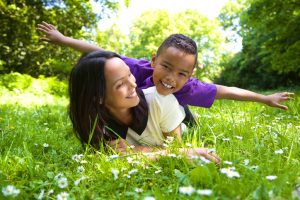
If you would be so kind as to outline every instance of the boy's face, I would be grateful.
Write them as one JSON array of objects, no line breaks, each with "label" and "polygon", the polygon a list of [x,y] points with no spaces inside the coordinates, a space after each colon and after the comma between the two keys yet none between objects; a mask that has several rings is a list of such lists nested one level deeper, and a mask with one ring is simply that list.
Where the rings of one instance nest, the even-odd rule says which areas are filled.
[{"label": "boy's face", "polygon": [[154,55],[151,62],[151,66],[154,68],[153,77],[153,82],[157,89],[158,93],[162,95],[166,95],[174,93],[180,90],[186,82],[190,77],[192,75],[195,63],[195,55],[187,54],[178,49],[174,47],[168,47],[170,48],[163,49],[159,56]]}]

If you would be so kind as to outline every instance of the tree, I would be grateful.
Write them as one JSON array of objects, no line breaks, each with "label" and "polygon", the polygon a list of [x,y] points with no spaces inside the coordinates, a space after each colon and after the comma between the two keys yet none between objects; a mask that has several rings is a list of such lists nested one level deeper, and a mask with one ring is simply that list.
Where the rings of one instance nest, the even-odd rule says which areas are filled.
[{"label": "tree", "polygon": [[139,18],[135,20],[130,30],[129,39],[130,40],[127,47],[127,55],[139,58],[144,58],[151,59],[152,54],[155,53],[158,48],[165,38],[174,33],[182,33],[192,38],[197,43],[198,49],[198,56],[202,67],[205,66],[201,73],[196,74],[200,77],[205,77],[211,79],[219,72],[219,62],[222,56],[223,50],[222,45],[224,41],[221,32],[218,28],[219,25],[217,20],[211,20],[196,11],[190,10],[181,13],[171,14],[166,11],[159,10],[157,11],[148,11],[143,13]]},{"label": "tree", "polygon": [[[220,16],[221,21],[224,28],[235,30],[243,39],[243,48],[242,52],[234,56],[232,60],[227,64],[221,78],[222,81],[244,87],[251,85],[255,85],[262,88],[273,88],[282,85],[287,85],[299,82],[300,78],[300,5],[298,1],[294,0],[281,1],[263,0],[242,0],[228,3],[224,8]],[[228,76],[235,77],[230,81],[225,81]],[[231,5],[236,5],[235,7]]]},{"label": "tree", "polygon": [[[92,10],[91,3],[83,0],[62,0],[58,1],[50,0],[23,0],[15,1],[5,0],[7,1],[0,0],[0,17],[2,26],[0,30],[1,41],[0,42],[0,67],[2,73],[8,73],[14,71],[22,73],[27,73],[36,76],[40,74],[49,75],[59,74],[68,71],[70,67],[78,57],[78,54],[66,48],[58,48],[57,46],[45,45],[38,40],[40,36],[36,30],[37,24],[43,21],[46,21],[57,25],[59,30],[66,34],[78,38],[83,38],[88,39],[90,35],[83,33],[93,28],[98,20],[103,16],[103,13],[99,14],[95,14]],[[99,0],[98,3],[102,5],[103,10],[113,10],[117,8],[118,3],[110,0]]]}]

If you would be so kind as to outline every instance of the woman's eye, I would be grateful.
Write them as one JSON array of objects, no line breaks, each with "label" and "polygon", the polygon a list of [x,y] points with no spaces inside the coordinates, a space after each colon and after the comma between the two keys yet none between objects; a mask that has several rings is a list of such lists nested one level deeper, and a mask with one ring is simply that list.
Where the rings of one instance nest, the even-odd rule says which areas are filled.
[{"label": "woman's eye", "polygon": [[123,86],[124,84],[124,82],[123,82],[119,84],[118,84],[116,88],[118,89],[119,88]]}]

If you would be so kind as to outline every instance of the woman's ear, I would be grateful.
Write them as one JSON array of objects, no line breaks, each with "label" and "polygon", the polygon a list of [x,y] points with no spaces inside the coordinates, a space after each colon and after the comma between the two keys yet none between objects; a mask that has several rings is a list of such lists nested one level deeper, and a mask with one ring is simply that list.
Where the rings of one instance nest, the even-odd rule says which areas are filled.
[{"label": "woman's ear", "polygon": [[99,103],[101,106],[103,104],[103,100],[104,99],[100,98]]},{"label": "woman's ear", "polygon": [[154,53],[152,56],[151,63],[151,67],[154,68],[155,68],[156,62],[155,64],[157,57],[158,56]]}]

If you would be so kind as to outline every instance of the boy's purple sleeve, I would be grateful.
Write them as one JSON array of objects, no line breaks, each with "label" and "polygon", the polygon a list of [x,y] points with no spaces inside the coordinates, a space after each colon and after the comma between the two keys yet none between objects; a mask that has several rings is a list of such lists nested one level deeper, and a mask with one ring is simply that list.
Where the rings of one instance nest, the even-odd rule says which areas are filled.
[{"label": "boy's purple sleeve", "polygon": [[142,89],[147,88],[153,86],[153,84],[151,80],[151,78],[153,74],[153,69],[151,66],[150,62],[144,59],[136,59],[123,56],[121,56],[121,58],[129,67],[131,72],[136,79],[137,87]]},{"label": "boy's purple sleeve", "polygon": [[183,88],[174,94],[175,96],[178,100],[181,105],[189,105],[203,107],[207,108],[211,107],[216,97],[217,89],[215,84],[211,84],[202,82],[199,80],[195,78],[190,78]]}]

